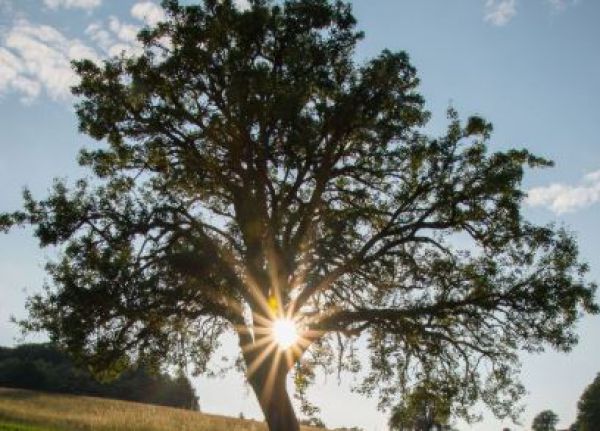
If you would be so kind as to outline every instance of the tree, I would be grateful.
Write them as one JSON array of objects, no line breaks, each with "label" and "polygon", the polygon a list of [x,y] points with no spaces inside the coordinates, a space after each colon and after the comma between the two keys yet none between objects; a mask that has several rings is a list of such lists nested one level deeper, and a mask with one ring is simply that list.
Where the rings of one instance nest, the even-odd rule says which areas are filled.
[{"label": "tree", "polygon": [[392,409],[392,414],[389,421],[390,430],[403,431],[427,431],[438,430],[440,431],[449,429],[448,422],[450,418],[451,397],[441,397],[428,388],[418,387],[410,393],[406,395],[402,401]]},{"label": "tree", "polygon": [[559,420],[558,416],[554,412],[550,410],[546,410],[539,413],[534,419],[532,425],[532,431],[556,431],[555,427]]},{"label": "tree", "polygon": [[581,396],[578,405],[578,412],[576,421],[572,428],[578,431],[592,431],[597,429],[600,422],[600,374],[598,374],[594,380],[585,390]]},{"label": "tree", "polygon": [[308,419],[303,419],[299,421],[299,424],[305,426],[316,427],[325,429],[325,425],[324,423],[321,419],[317,418],[310,418]]},{"label": "tree", "polygon": [[198,410],[198,398],[189,380],[183,373],[179,373],[176,378],[140,364],[129,367],[116,378],[108,382],[99,382],[83,367],[78,366],[61,350],[50,344],[25,344],[10,348],[0,347],[0,387],[13,387],[53,392],[104,397],[189,409]]},{"label": "tree", "polygon": [[202,5],[185,6],[166,0],[167,21],[139,33],[145,51],[136,58],[115,57],[99,65],[85,59],[74,63],[81,82],[74,87],[80,130],[101,142],[82,151],[79,161],[96,176],[70,186],[57,180],[48,198],[40,200],[25,192],[25,210],[0,216],[0,226],[33,225],[42,246],[54,246],[63,253],[47,267],[52,280],[45,293],[31,298],[25,329],[44,331],[95,370],[118,370],[134,359],[194,363],[201,373],[221,336],[227,330],[236,331],[241,349],[241,361],[271,431],[299,430],[285,378],[323,364],[330,373],[335,353],[339,369],[357,370],[356,340],[368,348],[372,356],[362,391],[381,395],[382,406],[393,404],[416,387],[426,385],[453,394],[452,414],[464,416],[481,399],[499,416],[510,415],[522,389],[516,376],[518,348],[536,352],[548,345],[567,351],[577,342],[572,327],[582,312],[598,312],[593,300],[595,285],[586,281],[587,267],[579,261],[576,242],[566,230],[529,223],[521,215],[523,170],[552,164],[526,150],[488,151],[491,125],[478,116],[462,121],[451,109],[447,133],[434,139],[423,132],[429,116],[417,88],[419,81],[406,53],[385,51],[365,64],[355,64],[354,49],[361,36],[348,4],[323,0],[292,0],[280,5],[264,0],[251,0],[251,8],[239,11],[230,0],[205,0]]}]

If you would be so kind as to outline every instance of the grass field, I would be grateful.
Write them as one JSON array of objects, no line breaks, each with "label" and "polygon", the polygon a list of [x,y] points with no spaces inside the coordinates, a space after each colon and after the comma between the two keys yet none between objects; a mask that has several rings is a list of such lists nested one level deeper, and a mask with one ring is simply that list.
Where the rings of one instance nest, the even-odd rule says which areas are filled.
[{"label": "grass field", "polygon": [[[98,398],[43,393],[30,391],[0,388],[0,431],[267,431],[266,425],[260,422],[206,414],[171,408]],[[317,431],[319,428],[303,427],[303,431]]]}]

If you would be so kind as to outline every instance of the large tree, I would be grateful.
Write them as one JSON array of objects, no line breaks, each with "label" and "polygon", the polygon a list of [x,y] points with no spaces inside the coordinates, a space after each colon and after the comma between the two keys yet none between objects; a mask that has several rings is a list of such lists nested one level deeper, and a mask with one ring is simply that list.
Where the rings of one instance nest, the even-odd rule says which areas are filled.
[{"label": "large tree", "polygon": [[335,363],[330,354],[337,351],[339,367],[357,371],[354,341],[370,353],[361,390],[380,393],[383,407],[419,387],[435,388],[452,402],[452,414],[467,416],[475,402],[484,401],[500,416],[511,414],[522,389],[516,378],[518,349],[537,351],[547,345],[566,351],[577,341],[572,326],[582,312],[595,312],[594,285],[587,282],[574,239],[565,230],[528,223],[521,215],[523,170],[551,163],[524,150],[488,151],[491,125],[477,116],[463,122],[451,110],[447,133],[434,139],[423,132],[429,115],[419,94],[417,74],[406,53],[386,51],[361,65],[354,62],[354,47],[361,37],[348,4],[323,0],[297,0],[278,5],[265,0],[251,0],[251,8],[239,11],[230,0],[205,0],[202,5],[183,6],[173,0],[163,1],[168,21],[139,33],[144,52],[135,58],[110,58],[100,65],[84,59],[74,64],[81,81],[75,88],[80,130],[100,142],[83,150],[79,159],[97,178],[68,186],[58,180],[47,199],[37,200],[25,192],[25,211],[2,215],[1,225],[32,224],[42,246],[56,246],[61,255],[47,266],[52,281],[44,294],[30,298],[28,329],[41,329],[97,370],[118,369],[135,357],[195,362],[201,372],[224,331],[237,332],[248,383],[255,391],[271,431],[298,430],[285,379],[292,370],[303,395],[314,365]]},{"label": "large tree", "polygon": [[577,406],[578,410],[577,418],[575,423],[571,428],[578,431],[593,431],[599,428],[600,420],[600,374],[598,374],[592,383],[586,388],[581,396]]}]

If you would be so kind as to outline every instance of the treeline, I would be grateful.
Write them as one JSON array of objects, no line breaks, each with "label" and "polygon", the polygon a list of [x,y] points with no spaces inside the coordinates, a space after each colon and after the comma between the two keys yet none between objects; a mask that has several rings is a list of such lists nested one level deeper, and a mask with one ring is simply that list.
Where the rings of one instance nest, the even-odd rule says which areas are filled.
[{"label": "treeline", "polygon": [[[586,387],[579,400],[577,406],[577,414],[576,421],[566,431],[600,431],[600,374],[599,372],[592,383]],[[551,410],[545,410],[538,414],[533,420],[532,427],[532,431],[557,431],[555,427],[559,420],[558,415]]]},{"label": "treeline", "polygon": [[50,344],[26,344],[12,348],[0,347],[0,386],[81,395],[95,396],[195,410],[199,410],[198,399],[188,378],[183,375],[173,377],[164,373],[152,373],[144,367],[131,368],[109,383],[100,383],[87,370],[76,366],[66,354]]}]

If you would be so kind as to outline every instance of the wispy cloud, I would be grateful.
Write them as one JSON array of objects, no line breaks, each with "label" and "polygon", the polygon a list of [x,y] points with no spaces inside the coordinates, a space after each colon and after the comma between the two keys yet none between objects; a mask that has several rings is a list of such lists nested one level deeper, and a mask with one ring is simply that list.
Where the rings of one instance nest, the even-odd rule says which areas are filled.
[{"label": "wispy cloud", "polygon": [[90,58],[94,60],[98,60],[95,50],[85,44],[78,39],[69,39],[53,27],[46,25],[34,25],[25,20],[18,20],[1,39],[0,50],[0,93],[13,92],[20,94],[22,102],[30,102],[43,93],[55,100],[64,100],[70,98],[70,87],[76,83],[76,77],[70,65],[71,60],[81,58]]},{"label": "wispy cloud", "polygon": [[46,6],[52,9],[65,8],[69,9],[74,8],[78,8],[88,10],[90,10],[97,7],[101,4],[102,0],[43,0]]},{"label": "wispy cloud", "polygon": [[165,20],[166,16],[164,10],[157,4],[153,2],[149,1],[142,1],[134,4],[131,10],[131,15],[138,20],[143,21],[147,24],[151,26],[155,25],[160,22]]},{"label": "wispy cloud", "polygon": [[539,187],[529,190],[526,203],[534,207],[543,207],[549,209],[557,214],[572,212],[592,205],[600,201],[600,169],[584,176],[578,185],[568,185],[556,183],[545,187]]},{"label": "wispy cloud", "polygon": [[579,2],[577,1],[579,0],[547,0],[547,1],[555,10],[560,11],[564,10],[565,9],[570,6],[572,6]]},{"label": "wispy cloud", "polygon": [[[84,30],[87,40],[71,39],[52,26],[34,24],[24,19],[17,19],[12,26],[0,34],[0,96],[9,93],[19,94],[23,103],[30,103],[45,94],[55,101],[70,100],[71,95],[70,88],[77,83],[78,79],[71,66],[71,61],[75,59],[88,58],[100,63],[102,57],[123,55],[130,56],[139,55],[143,49],[141,43],[136,39],[141,26],[140,21],[152,26],[167,18],[164,11],[157,3],[145,0],[134,4],[130,11],[131,16],[138,21],[134,23],[126,22],[113,15],[105,20],[92,23]],[[43,0],[49,7],[90,7],[99,4],[101,0]]]},{"label": "wispy cloud", "polygon": [[[97,22],[90,24],[87,28],[85,32],[96,45],[107,55],[112,56],[123,54],[127,56],[133,56],[141,54],[143,48],[141,44],[137,39],[137,35],[141,28],[140,24],[133,24],[124,22],[115,16],[111,16],[105,23]],[[131,16],[138,21],[142,21],[145,25],[154,26],[160,22],[167,20],[168,18],[163,8],[156,3],[151,1],[141,1],[133,5],[130,11]]]},{"label": "wispy cloud", "polygon": [[123,54],[129,56],[141,54],[142,47],[137,38],[137,34],[140,28],[139,26],[122,22],[117,17],[111,16],[106,24],[97,22],[89,25],[85,32],[98,47],[102,51],[109,56],[116,56]]},{"label": "wispy cloud", "polygon": [[484,20],[496,26],[505,26],[516,14],[516,0],[486,0]]},{"label": "wispy cloud", "polygon": [[[516,16],[519,0],[485,0],[485,4],[484,21],[496,26],[503,26],[507,24]],[[542,0],[556,12],[560,12],[579,3],[579,0]]]}]

